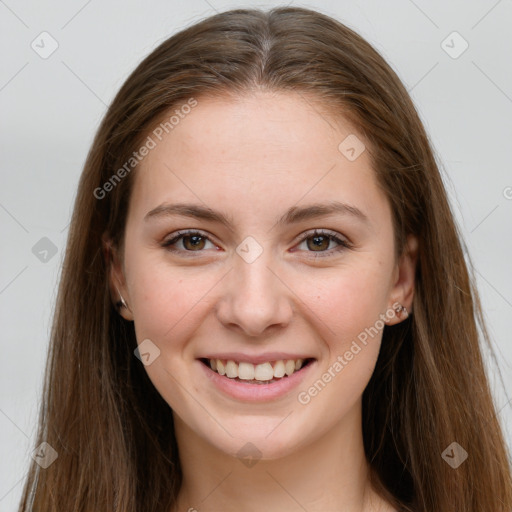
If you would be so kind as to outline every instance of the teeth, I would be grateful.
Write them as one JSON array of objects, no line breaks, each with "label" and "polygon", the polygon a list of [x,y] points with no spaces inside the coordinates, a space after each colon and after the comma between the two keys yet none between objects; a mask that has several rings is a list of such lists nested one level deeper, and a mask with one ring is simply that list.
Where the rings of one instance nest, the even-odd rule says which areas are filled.
[{"label": "teeth", "polygon": [[274,368],[274,377],[279,378],[280,378],[284,377],[285,373],[285,366],[284,361],[280,360],[275,363]]},{"label": "teeth", "polygon": [[263,381],[270,380],[274,377],[274,374],[272,365],[268,362],[265,363],[256,365],[255,367],[255,371],[254,376],[255,374],[255,380]]},{"label": "teeth", "polygon": [[285,371],[288,376],[289,376],[294,373],[295,369],[295,362],[292,360],[287,360],[285,364]]},{"label": "teeth", "polygon": [[238,377],[243,380],[253,380],[255,375],[255,369],[253,364],[242,362],[238,364]]},{"label": "teeth", "polygon": [[238,366],[234,361],[230,360],[228,360],[226,366],[225,365],[226,376],[230,378],[234,378],[238,377]]},{"label": "teeth", "polygon": [[270,381],[273,379],[280,379],[286,375],[289,376],[301,369],[304,362],[304,359],[290,360],[280,360],[273,362],[267,362],[256,365],[246,362],[242,362],[238,363],[232,360],[223,361],[218,359],[209,359],[211,369],[222,375],[226,375],[228,378],[244,380]]}]

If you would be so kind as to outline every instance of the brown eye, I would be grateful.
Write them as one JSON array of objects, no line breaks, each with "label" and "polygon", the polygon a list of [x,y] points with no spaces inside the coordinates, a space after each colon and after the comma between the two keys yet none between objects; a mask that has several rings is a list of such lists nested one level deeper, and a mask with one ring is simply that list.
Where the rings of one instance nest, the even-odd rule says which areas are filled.
[{"label": "brown eye", "polygon": [[182,237],[183,241],[183,245],[185,249],[194,251],[195,250],[200,250],[204,248],[205,242],[205,238],[201,236],[195,235],[188,235]]},{"label": "brown eye", "polygon": [[317,236],[312,236],[307,238],[307,247],[313,251],[323,251],[328,249],[331,240],[328,236],[322,235]]},{"label": "brown eye", "polygon": [[209,237],[200,232],[192,231],[184,232],[179,232],[171,239],[166,241],[161,245],[167,250],[171,252],[185,254],[193,252],[203,252],[203,250],[210,248],[206,245],[210,243],[213,249],[215,246],[212,242]]},{"label": "brown eye", "polygon": [[[313,232],[306,233],[298,247],[302,251],[315,257],[332,256],[339,252],[352,247],[351,243],[344,239],[334,232],[318,230],[314,230]],[[331,241],[334,245],[331,247]]]}]

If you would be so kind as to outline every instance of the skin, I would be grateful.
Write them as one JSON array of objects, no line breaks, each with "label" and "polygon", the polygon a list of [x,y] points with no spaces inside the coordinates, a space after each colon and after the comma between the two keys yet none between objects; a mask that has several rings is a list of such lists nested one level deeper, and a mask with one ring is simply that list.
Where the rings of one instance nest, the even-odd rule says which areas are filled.
[{"label": "skin", "polygon": [[[343,118],[333,122],[301,94],[256,92],[237,97],[198,97],[198,105],[146,156],[137,172],[127,218],[124,253],[116,256],[110,278],[117,301],[119,291],[129,307],[119,310],[125,319],[134,321],[138,343],[150,338],[161,354],[145,369],[157,390],[173,410],[183,478],[177,510],[222,511],[393,511],[369,486],[361,426],[361,396],[374,370],[381,343],[382,328],[342,370],[308,404],[299,403],[297,395],[311,386],[350,348],[353,341],[398,302],[411,311],[418,240],[410,236],[406,253],[395,261],[391,210],[387,199],[377,184],[367,150],[352,162],[338,150],[338,144],[355,131]],[[254,404],[228,397],[214,387],[195,359],[214,350],[219,352],[236,351],[254,354],[272,351],[309,354],[317,359],[314,370],[299,388],[276,400]],[[340,200],[361,209],[368,218],[367,224],[351,215],[337,213],[282,226],[275,223],[289,207]],[[176,216],[144,219],[147,213],[163,203],[189,202],[220,211],[233,220],[232,229],[213,221]],[[198,229],[211,239],[200,242],[199,249],[183,238],[174,243],[175,253],[161,245],[183,229]],[[336,253],[338,243],[326,240],[318,250],[311,241],[313,229],[328,229],[353,245]],[[254,238],[264,251],[253,263],[247,263],[235,250],[248,235]],[[257,447],[262,456],[251,468],[242,463],[236,454],[248,441]],[[404,318],[394,314],[385,324],[399,323]]]}]

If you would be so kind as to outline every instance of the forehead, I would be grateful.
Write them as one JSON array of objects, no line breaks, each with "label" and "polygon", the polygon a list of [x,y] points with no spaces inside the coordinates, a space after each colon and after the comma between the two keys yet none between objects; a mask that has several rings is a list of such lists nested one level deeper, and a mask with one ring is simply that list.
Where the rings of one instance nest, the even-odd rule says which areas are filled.
[{"label": "forehead", "polygon": [[[263,168],[276,167],[283,162],[286,169],[290,160],[306,157],[306,163],[313,158],[318,161],[320,154],[336,154],[340,136],[354,133],[353,128],[342,118],[331,119],[318,103],[301,94],[256,91],[240,96],[200,97],[197,101],[197,105],[181,118],[167,115],[155,129],[164,129],[163,140],[156,140],[158,147],[150,153],[147,163],[165,152],[164,146],[181,154],[186,153],[188,158],[205,161],[211,164],[227,165],[228,161],[251,164],[243,159],[250,153],[253,161],[269,160],[268,164]],[[171,127],[164,122],[172,118],[174,123]],[[179,111],[181,105],[177,105],[171,112]]]},{"label": "forehead", "polygon": [[[238,97],[198,97],[196,106],[180,116],[175,115],[172,123],[165,124],[180,106],[175,106],[150,134],[154,145],[137,169],[132,199],[136,208],[146,212],[163,202],[189,200],[206,203],[210,207],[236,207],[239,215],[268,213],[270,208],[277,211],[302,201],[345,200],[352,203],[357,202],[361,209],[384,206],[385,199],[378,188],[363,140],[343,117],[328,116],[320,104],[301,94],[258,92]],[[360,155],[354,159],[352,153],[346,153],[347,146],[353,146]]]}]

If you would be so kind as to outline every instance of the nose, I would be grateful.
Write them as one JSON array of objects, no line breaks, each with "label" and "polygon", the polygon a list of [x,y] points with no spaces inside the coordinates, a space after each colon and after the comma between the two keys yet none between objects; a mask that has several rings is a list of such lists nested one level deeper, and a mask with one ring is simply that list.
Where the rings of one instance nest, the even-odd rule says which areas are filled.
[{"label": "nose", "polygon": [[249,337],[259,337],[279,328],[283,328],[289,324],[293,314],[293,294],[280,277],[279,272],[273,269],[274,265],[271,258],[266,256],[267,250],[262,255],[250,264],[235,254],[233,268],[223,281],[223,290],[216,309],[218,320],[227,328],[238,331]]}]

